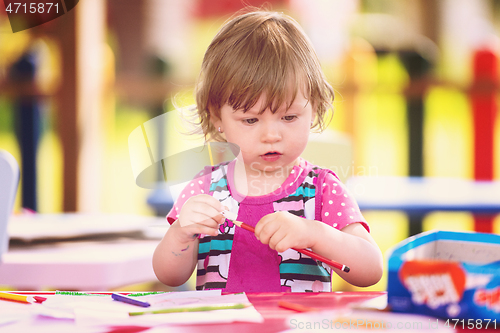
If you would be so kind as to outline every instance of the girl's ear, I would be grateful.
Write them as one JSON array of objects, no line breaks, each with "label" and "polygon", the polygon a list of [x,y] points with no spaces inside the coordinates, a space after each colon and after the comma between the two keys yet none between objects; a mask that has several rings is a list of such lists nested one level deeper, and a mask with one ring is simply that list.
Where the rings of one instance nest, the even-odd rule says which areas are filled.
[{"label": "girl's ear", "polygon": [[315,108],[313,108],[311,118],[311,128],[315,122],[317,116],[317,112]]},{"label": "girl's ear", "polygon": [[215,113],[211,112],[210,113],[210,121],[215,128],[216,128],[220,127],[222,123],[220,118],[215,115]]},{"label": "girl's ear", "polygon": [[216,115],[216,113],[209,110],[210,114],[210,118],[209,119],[211,123],[218,132],[221,133],[221,129],[222,123],[221,119]]}]

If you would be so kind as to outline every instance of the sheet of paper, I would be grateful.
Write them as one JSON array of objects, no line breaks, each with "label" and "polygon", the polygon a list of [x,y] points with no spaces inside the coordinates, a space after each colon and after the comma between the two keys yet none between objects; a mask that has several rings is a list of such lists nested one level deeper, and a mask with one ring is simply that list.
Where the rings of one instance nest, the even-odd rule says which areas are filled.
[{"label": "sheet of paper", "polygon": [[[239,303],[248,304],[248,307],[241,309],[232,309],[208,311],[196,312],[187,312],[163,314],[153,314],[131,317],[134,323],[146,325],[171,324],[229,323],[237,321],[246,322],[254,322],[259,323],[264,321],[262,316],[251,304],[245,294],[229,294],[231,295],[212,296],[200,298],[195,302],[187,304],[185,303],[181,305],[182,307],[211,306]],[[160,308],[177,307],[177,305],[170,305],[168,307],[165,303],[161,303],[157,306]],[[186,297],[183,301],[187,301]],[[174,300],[178,301],[179,299]]]},{"label": "sheet of paper", "polygon": [[[221,295],[219,291],[198,291],[194,292],[178,292],[144,296],[138,297],[142,300],[152,301],[152,306],[145,308],[113,300],[110,295],[88,296],[55,295],[48,298],[37,310],[38,316],[60,319],[67,319],[74,320],[79,326],[112,325],[142,325],[147,326],[158,325],[208,323],[228,323],[236,321],[255,322],[262,322],[263,318],[253,307],[244,293],[240,294]],[[130,316],[130,312],[154,311],[162,309],[225,305],[230,304],[241,304],[248,305],[242,309],[230,309],[193,312],[182,312],[159,314],[149,314]]]},{"label": "sheet of paper", "polygon": [[31,315],[30,309],[30,304],[26,304],[5,300],[0,300],[0,333],[2,328],[3,327],[9,325],[16,322],[28,319]]},{"label": "sheet of paper", "polygon": [[[43,303],[43,307],[39,308],[39,313],[48,316],[59,318],[76,319],[75,310],[87,313],[96,312],[96,316],[101,316],[100,313],[115,317],[119,316],[123,317],[128,317],[128,312],[151,311],[168,308],[183,307],[186,305],[197,306],[217,304],[222,301],[229,298],[225,297],[221,297],[221,290],[210,290],[208,291],[193,291],[160,293],[133,297],[139,300],[149,302],[152,306],[145,308],[113,300],[110,295],[104,294],[87,294],[83,293],[79,295],[58,294],[51,296]],[[88,309],[91,311],[82,311]]]},{"label": "sheet of paper", "polygon": [[202,291],[193,291],[173,292],[169,292],[154,294],[133,297],[142,301],[149,302],[153,306],[165,305],[169,303],[176,304],[182,304],[188,302],[192,300],[200,300],[204,298],[221,296],[221,290],[206,290]]}]

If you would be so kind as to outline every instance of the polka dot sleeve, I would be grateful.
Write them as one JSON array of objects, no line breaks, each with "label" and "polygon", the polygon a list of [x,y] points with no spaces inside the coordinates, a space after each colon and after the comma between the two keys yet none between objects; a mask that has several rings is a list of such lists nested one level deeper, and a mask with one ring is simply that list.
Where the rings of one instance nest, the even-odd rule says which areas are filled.
[{"label": "polka dot sleeve", "polygon": [[322,199],[321,220],[339,230],[340,230],[352,223],[360,222],[369,233],[370,229],[366,221],[362,215],[358,206],[355,200],[344,185],[332,174],[328,173],[324,179],[322,186]]},{"label": "polka dot sleeve", "polygon": [[166,217],[167,221],[171,224],[175,222],[178,219],[180,211],[185,202],[191,197],[197,195],[206,193],[204,182],[205,182],[204,171],[202,171],[194,177],[194,179],[189,182],[179,195],[172,208]]}]

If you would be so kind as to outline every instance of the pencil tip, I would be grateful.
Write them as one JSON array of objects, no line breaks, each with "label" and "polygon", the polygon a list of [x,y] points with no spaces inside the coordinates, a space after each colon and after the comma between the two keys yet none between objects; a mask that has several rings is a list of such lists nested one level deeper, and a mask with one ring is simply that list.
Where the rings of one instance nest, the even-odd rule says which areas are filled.
[{"label": "pencil tip", "polygon": [[345,270],[343,271],[347,273],[350,272],[350,268],[347,266],[345,266],[343,270]]}]

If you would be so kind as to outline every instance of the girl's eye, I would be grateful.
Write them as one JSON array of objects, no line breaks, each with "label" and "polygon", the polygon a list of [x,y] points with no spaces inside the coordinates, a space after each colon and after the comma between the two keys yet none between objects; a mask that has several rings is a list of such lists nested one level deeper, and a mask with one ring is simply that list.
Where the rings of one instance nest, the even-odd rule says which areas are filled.
[{"label": "girl's eye", "polygon": [[243,122],[247,124],[253,124],[257,122],[259,120],[256,118],[251,118],[247,119],[244,119]]},{"label": "girl's eye", "polygon": [[282,118],[286,121],[291,121],[297,118],[297,116],[293,115],[287,115]]}]

